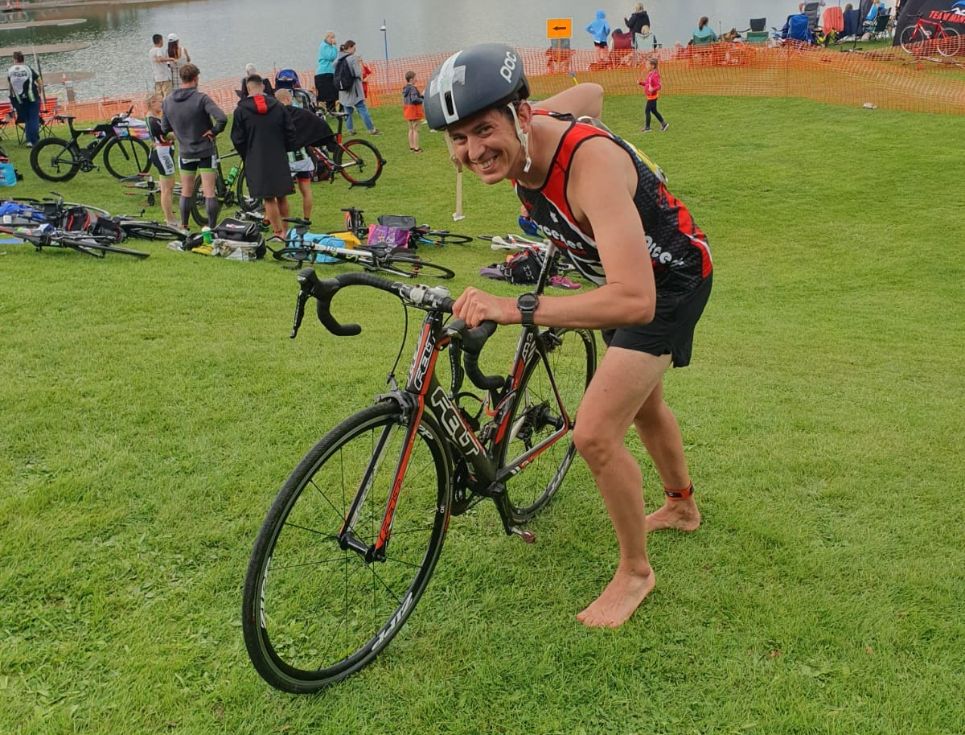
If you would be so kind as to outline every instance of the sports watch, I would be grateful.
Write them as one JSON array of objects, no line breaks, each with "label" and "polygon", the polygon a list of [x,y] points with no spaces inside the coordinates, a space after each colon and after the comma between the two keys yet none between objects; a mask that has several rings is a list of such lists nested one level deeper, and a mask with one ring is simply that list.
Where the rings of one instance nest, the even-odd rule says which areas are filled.
[{"label": "sports watch", "polygon": [[520,295],[517,300],[517,307],[521,315],[521,323],[525,326],[534,326],[534,315],[539,303],[539,298],[535,293],[529,292]]}]

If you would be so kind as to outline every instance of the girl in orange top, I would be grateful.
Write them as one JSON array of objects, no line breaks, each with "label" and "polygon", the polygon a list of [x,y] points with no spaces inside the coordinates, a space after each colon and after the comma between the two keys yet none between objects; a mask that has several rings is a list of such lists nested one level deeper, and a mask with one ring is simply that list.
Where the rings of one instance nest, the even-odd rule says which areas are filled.
[{"label": "girl in orange top", "polygon": [[643,132],[651,132],[651,115],[657,118],[661,125],[661,130],[666,131],[669,125],[660,114],[657,110],[657,102],[661,85],[661,79],[657,69],[659,60],[655,57],[651,57],[648,61],[648,67],[649,71],[644,81],[639,81],[638,84],[643,87],[646,95],[647,101],[645,109],[645,125]]}]

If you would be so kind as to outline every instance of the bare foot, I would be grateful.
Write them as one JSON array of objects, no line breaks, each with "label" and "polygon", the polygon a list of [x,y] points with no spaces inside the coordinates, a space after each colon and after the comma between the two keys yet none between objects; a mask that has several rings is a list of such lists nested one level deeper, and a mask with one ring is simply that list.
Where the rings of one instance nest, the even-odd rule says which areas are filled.
[{"label": "bare foot", "polygon": [[656,531],[670,528],[686,532],[694,532],[701,524],[701,515],[692,497],[684,499],[666,499],[664,505],[656,511],[646,516],[646,527],[648,532]]},{"label": "bare foot", "polygon": [[598,598],[575,617],[587,627],[602,627],[617,628],[627,621],[655,586],[655,576],[651,568],[644,576],[618,568],[613,578]]}]

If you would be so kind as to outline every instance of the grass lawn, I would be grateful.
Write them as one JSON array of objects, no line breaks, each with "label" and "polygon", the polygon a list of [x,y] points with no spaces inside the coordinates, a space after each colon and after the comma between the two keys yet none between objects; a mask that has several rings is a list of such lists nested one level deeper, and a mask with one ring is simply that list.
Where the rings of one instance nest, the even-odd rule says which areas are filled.
[{"label": "grass lawn", "polygon": [[[274,262],[238,263],[169,252],[162,243],[137,243],[153,253],[145,262],[0,245],[0,732],[7,733],[773,733],[960,734],[965,717],[963,454],[965,228],[961,212],[963,118],[824,106],[805,101],[667,96],[660,104],[671,131],[641,136],[642,97],[609,99],[606,120],[659,162],[711,241],[716,269],[714,293],[697,333],[693,366],[668,375],[666,391],[683,431],[705,521],[698,533],[651,536],[658,590],[620,631],[586,630],[573,617],[608,581],[617,554],[609,521],[585,465],[576,463],[557,499],[533,525],[539,541],[531,547],[505,536],[489,503],[453,521],[437,572],[416,612],[386,652],[368,670],[315,697],[293,697],[270,690],[249,665],[240,630],[240,595],[251,545],[276,490],[315,439],[380,392],[400,341],[401,309],[388,297],[356,288],[337,303],[337,313],[363,323],[362,336],[338,339],[307,319],[298,341],[287,339],[296,289],[293,272]],[[440,136],[423,132],[424,155],[409,154],[399,109],[375,110],[388,167],[374,190],[349,190],[342,181],[315,186],[317,229],[337,228],[341,206],[412,215],[441,228],[451,222],[453,177]],[[32,176],[24,149],[6,146],[27,179],[9,194],[41,195],[50,189],[118,212],[137,209],[102,170],[51,188]],[[486,188],[467,178],[464,220],[452,228],[471,234],[514,231],[516,205],[508,185]],[[500,257],[482,243],[422,253],[457,270],[454,290],[479,282],[478,269]],[[660,502],[659,482],[636,438],[627,438],[644,465],[647,503]],[[507,359],[515,332],[503,329],[484,366]]]}]

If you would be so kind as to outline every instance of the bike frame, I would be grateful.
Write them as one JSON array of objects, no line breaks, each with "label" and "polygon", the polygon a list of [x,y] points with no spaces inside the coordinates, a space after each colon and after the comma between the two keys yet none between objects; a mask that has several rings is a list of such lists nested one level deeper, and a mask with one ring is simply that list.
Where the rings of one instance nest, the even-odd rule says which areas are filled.
[{"label": "bike frame", "polygon": [[[396,401],[403,410],[403,415],[415,417],[409,422],[385,511],[376,541],[369,547],[355,536],[353,528],[374,476],[381,463],[392,427],[386,429],[380,439],[338,536],[341,548],[351,548],[368,561],[384,559],[391,534],[394,513],[403,484],[411,453],[423,422],[430,421],[444,441],[450,477],[457,462],[463,460],[467,469],[467,484],[473,494],[493,498],[507,534],[524,534],[517,526],[505,490],[505,482],[520,472],[551,446],[565,437],[573,427],[573,418],[566,411],[547,357],[546,338],[554,333],[553,328],[540,332],[537,327],[524,327],[519,339],[510,373],[500,388],[489,391],[489,411],[495,431],[489,452],[449,394],[436,379],[435,370],[439,354],[453,345],[453,336],[446,333],[443,313],[430,310],[423,321],[404,389],[392,391],[384,397]],[[510,437],[509,424],[527,366],[535,354],[544,364],[564,423],[558,430],[502,468],[498,468],[493,458],[499,456],[505,443]],[[545,262],[536,286],[537,293],[542,293],[556,251],[554,247]]]},{"label": "bike frame", "polygon": [[[74,154],[91,163],[110,141],[116,138],[120,139],[124,136],[119,136],[114,128],[125,121],[113,119],[109,122],[98,124],[92,128],[74,129],[73,118],[68,118],[67,123],[70,136],[69,145],[73,150]],[[78,143],[79,138],[85,135],[94,135],[96,144],[83,146]]]}]

